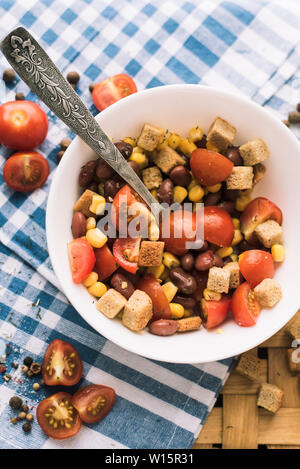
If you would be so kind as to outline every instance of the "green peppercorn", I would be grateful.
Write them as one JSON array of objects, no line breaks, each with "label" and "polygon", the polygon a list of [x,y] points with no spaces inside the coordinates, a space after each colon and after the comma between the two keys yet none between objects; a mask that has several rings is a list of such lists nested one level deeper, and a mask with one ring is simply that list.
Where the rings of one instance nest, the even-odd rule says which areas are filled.
[{"label": "green peppercorn", "polygon": [[9,404],[11,408],[16,410],[21,408],[22,404],[23,403],[21,398],[17,396],[13,396],[9,401]]},{"label": "green peppercorn", "polygon": [[28,356],[23,360],[23,364],[29,367],[30,367],[33,362],[33,358],[29,356]]},{"label": "green peppercorn", "polygon": [[14,70],[11,68],[7,68],[3,73],[3,79],[6,83],[10,83],[14,81],[16,77]]},{"label": "green peppercorn", "polygon": [[31,431],[31,424],[29,422],[25,422],[22,426],[23,431],[26,433],[30,431]]},{"label": "green peppercorn", "polygon": [[11,419],[11,423],[15,425],[17,423],[17,419],[14,417],[12,418]]},{"label": "green peppercorn", "polygon": [[30,370],[28,370],[27,375],[28,377],[32,377],[33,376],[33,372]]},{"label": "green peppercorn", "polygon": [[75,71],[69,71],[67,75],[67,81],[71,84],[77,84],[80,78],[80,75]]}]

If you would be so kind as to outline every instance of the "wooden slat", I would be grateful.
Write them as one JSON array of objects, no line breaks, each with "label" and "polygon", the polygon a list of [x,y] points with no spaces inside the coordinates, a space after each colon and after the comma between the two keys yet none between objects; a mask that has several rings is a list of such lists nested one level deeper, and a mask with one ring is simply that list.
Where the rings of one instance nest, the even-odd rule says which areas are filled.
[{"label": "wooden slat", "polygon": [[227,381],[222,391],[223,395],[230,395],[234,394],[241,395],[256,395],[258,391],[260,384],[258,383],[267,382],[267,360],[262,360],[262,368],[261,373],[259,378],[259,382],[254,382],[248,379],[233,371]]},{"label": "wooden slat", "polygon": [[225,449],[253,449],[257,448],[258,427],[258,412],[256,404],[256,396],[244,395],[223,395],[223,428],[222,447]]},{"label": "wooden slat", "polygon": [[203,428],[201,431],[195,444],[197,445],[202,444],[220,444],[222,441],[222,408],[213,408],[207,419]]},{"label": "wooden slat", "polygon": [[213,449],[213,445],[211,444],[199,444],[195,443],[195,446],[194,444],[193,449]]},{"label": "wooden slat", "polygon": [[272,348],[281,347],[290,347],[291,345],[291,339],[285,331],[286,327],[297,318],[300,317],[300,309],[299,309],[293,318],[279,331],[272,337],[260,345],[260,347],[268,347]]},{"label": "wooden slat", "polygon": [[274,445],[300,445],[300,408],[282,408],[274,415],[263,409],[259,409],[258,441],[259,444]]},{"label": "wooden slat", "polygon": [[298,445],[267,445],[267,448],[270,449],[300,449],[300,446]]},{"label": "wooden slat", "polygon": [[279,348],[275,348],[273,349],[269,349],[268,362],[268,382],[269,382],[278,386],[284,390],[284,396],[283,400],[282,407],[291,408],[300,408],[300,391],[299,380],[298,376],[292,376],[287,366],[286,350]]}]

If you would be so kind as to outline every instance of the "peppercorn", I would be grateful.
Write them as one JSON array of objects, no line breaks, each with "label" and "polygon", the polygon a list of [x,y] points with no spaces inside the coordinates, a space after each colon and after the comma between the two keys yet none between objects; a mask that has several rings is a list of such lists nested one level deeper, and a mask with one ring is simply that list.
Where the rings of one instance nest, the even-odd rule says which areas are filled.
[{"label": "peppercorn", "polygon": [[56,154],[56,158],[58,163],[60,162],[63,156],[64,152],[62,149],[61,151],[60,151]]},{"label": "peppercorn", "polygon": [[30,413],[26,415],[26,420],[30,422],[33,421],[34,417],[33,414]]},{"label": "peppercorn", "polygon": [[6,83],[10,83],[14,81],[16,77],[14,70],[11,68],[7,68],[3,73],[3,79]]},{"label": "peppercorn", "polygon": [[27,376],[30,377],[34,376],[33,375],[33,372],[30,370],[27,371]]},{"label": "peppercorn", "polygon": [[34,362],[30,367],[30,371],[34,374],[39,374],[41,372],[41,368],[42,368],[41,364],[37,362]]},{"label": "peppercorn", "polygon": [[35,391],[39,391],[40,387],[39,383],[35,382],[33,385],[33,390]]},{"label": "peppercorn", "polygon": [[300,121],[300,112],[296,111],[293,111],[289,113],[288,118],[289,122],[292,123],[299,123]]},{"label": "peppercorn", "polygon": [[20,409],[22,405],[22,399],[18,396],[14,396],[10,398],[9,403],[10,407],[15,410]]},{"label": "peppercorn", "polygon": [[288,127],[290,127],[290,122],[287,120],[282,120],[282,123]]},{"label": "peppercorn", "polygon": [[94,89],[95,85],[95,83],[91,83],[89,86],[89,90],[91,94],[92,93]]},{"label": "peppercorn", "polygon": [[19,413],[18,416],[19,419],[24,420],[26,417],[26,413],[23,411]]},{"label": "peppercorn", "polygon": [[17,418],[13,417],[12,419],[11,417],[11,423],[15,425],[17,422]]},{"label": "peppercorn", "polygon": [[20,92],[17,92],[15,96],[15,100],[25,100],[25,98],[24,93]]},{"label": "peppercorn", "polygon": [[25,422],[22,426],[23,431],[26,433],[30,431],[31,429],[31,424],[29,422]]},{"label": "peppercorn", "polygon": [[12,378],[10,374],[6,374],[3,378],[6,382],[9,382],[11,379]]},{"label": "peppercorn", "polygon": [[33,358],[29,356],[28,356],[23,360],[23,364],[29,367],[30,367],[33,362]]},{"label": "peppercorn", "polygon": [[71,84],[77,84],[80,78],[80,75],[75,71],[69,71],[67,75],[67,81]]},{"label": "peppercorn", "polygon": [[65,138],[61,140],[60,145],[62,150],[65,151],[68,147],[70,145],[71,141],[69,138]]},{"label": "peppercorn", "polygon": [[12,367],[12,368],[17,370],[19,366],[19,364],[14,362],[13,361],[11,365]]},{"label": "peppercorn", "polygon": [[21,369],[23,373],[27,373],[29,369],[28,366],[24,365],[23,364]]},{"label": "peppercorn", "polygon": [[29,410],[29,406],[27,404],[23,404],[22,409],[23,412],[27,413]]}]

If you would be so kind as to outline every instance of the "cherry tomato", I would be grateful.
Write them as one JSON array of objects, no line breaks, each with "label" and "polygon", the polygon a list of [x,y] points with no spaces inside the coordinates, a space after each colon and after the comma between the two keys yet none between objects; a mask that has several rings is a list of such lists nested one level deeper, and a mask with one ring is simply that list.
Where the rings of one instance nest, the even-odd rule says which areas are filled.
[{"label": "cherry tomato", "polygon": [[117,229],[123,232],[127,229],[127,224],[140,213],[144,213],[148,220],[150,214],[149,210],[143,199],[128,185],[124,185],[118,192],[115,196],[113,202],[112,206],[111,215],[112,222]]},{"label": "cherry tomato", "polygon": [[97,422],[103,419],[109,412],[114,404],[116,395],[115,391],[111,388],[106,386],[98,385],[89,385],[77,391],[73,396],[71,401],[72,405],[76,408],[82,421],[89,424]]},{"label": "cherry tomato", "polygon": [[82,425],[78,412],[71,402],[72,396],[65,392],[59,392],[40,402],[37,408],[36,414],[38,423],[46,435],[55,439],[61,440],[73,437],[78,433]]},{"label": "cherry tomato", "polygon": [[213,244],[220,246],[230,246],[232,242],[234,234],[234,228],[232,220],[229,214],[223,209],[219,207],[212,206],[204,207],[204,239]]},{"label": "cherry tomato", "polygon": [[94,250],[95,254],[96,262],[94,270],[98,273],[98,278],[100,282],[107,278],[116,270],[117,270],[118,266],[115,259],[108,246],[106,244],[101,248],[97,248]]},{"label": "cherry tomato", "polygon": [[273,278],[274,274],[274,262],[272,257],[270,253],[262,250],[254,250],[249,250],[242,253],[239,258],[239,264],[240,270],[242,274],[246,281],[250,284],[251,288],[253,288],[266,278]]},{"label": "cherry tomato", "polygon": [[188,211],[178,210],[174,212],[171,212],[169,216],[165,217],[160,225],[161,241],[165,242],[165,250],[177,255],[183,255],[187,253],[189,249],[186,243],[193,242],[196,238],[196,218],[195,214]]},{"label": "cherry tomato", "polygon": [[13,101],[5,103],[0,106],[0,143],[10,148],[18,150],[31,150],[39,145],[45,140],[48,130],[48,119],[45,113],[36,103],[29,101]]},{"label": "cherry tomato", "polygon": [[127,271],[135,274],[138,268],[138,261],[141,238],[119,238],[115,240],[113,247],[113,255],[117,264]]},{"label": "cherry tomato", "polygon": [[45,384],[51,386],[55,385],[72,386],[78,383],[82,377],[83,369],[83,365],[80,357],[76,349],[69,343],[55,338],[49,345],[44,356],[42,366],[42,374]]},{"label": "cherry tomato", "polygon": [[202,185],[209,186],[217,184],[225,180],[230,174],[234,165],[230,160],[219,153],[205,149],[200,148],[193,151],[191,155],[190,162],[191,169],[194,176]]},{"label": "cherry tomato", "polygon": [[100,82],[94,87],[92,95],[93,101],[98,110],[101,111],[117,101],[133,93],[137,92],[137,89],[135,83],[131,77],[125,74],[117,74]]},{"label": "cherry tomato", "polygon": [[245,239],[249,241],[253,236],[254,231],[258,225],[270,219],[274,220],[281,225],[282,223],[282,213],[279,207],[272,202],[268,199],[263,197],[259,197],[252,200],[246,207],[241,215],[240,220],[241,226],[241,230],[244,235]]},{"label": "cherry tomato", "polygon": [[78,238],[68,243],[68,253],[70,265],[72,273],[72,278],[74,283],[78,284],[83,282],[92,271],[94,267],[96,259],[93,248],[90,245],[84,238]]},{"label": "cherry tomato", "polygon": [[152,274],[147,274],[137,282],[136,288],[141,290],[148,294],[152,301],[153,309],[153,316],[151,322],[159,319],[167,319],[171,318],[171,312],[168,300],[160,284],[156,278]]},{"label": "cherry tomato", "polygon": [[208,301],[204,299],[201,301],[203,317],[204,317],[203,321],[203,325],[208,329],[213,328],[221,324],[227,317],[229,313],[231,304],[231,299],[228,295],[223,295],[221,301]]},{"label": "cherry tomato", "polygon": [[236,323],[240,326],[247,327],[255,325],[257,321],[261,309],[259,304],[255,298],[253,289],[252,291],[249,282],[243,282],[234,292],[232,298],[232,302],[231,306],[233,317]]},{"label": "cherry tomato", "polygon": [[32,191],[44,185],[48,177],[50,169],[47,160],[40,154],[36,152],[18,152],[9,157],[3,168],[3,176],[6,183],[13,191],[26,192]]}]

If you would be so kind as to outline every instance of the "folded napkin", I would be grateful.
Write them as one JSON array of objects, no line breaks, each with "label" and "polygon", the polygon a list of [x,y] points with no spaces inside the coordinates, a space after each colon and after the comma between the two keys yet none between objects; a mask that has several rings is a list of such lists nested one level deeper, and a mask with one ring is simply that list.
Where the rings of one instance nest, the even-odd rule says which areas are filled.
[{"label": "folded napkin", "polygon": [[[48,137],[40,148],[50,164],[51,174],[44,187],[28,195],[11,191],[3,182],[2,167],[10,151],[1,148],[0,203],[0,255],[1,259],[0,290],[0,348],[9,342],[11,354],[6,357],[7,371],[13,378],[6,383],[0,373],[0,448],[190,448],[207,417],[234,363],[234,359],[199,365],[181,365],[162,363],[146,359],[125,351],[103,338],[84,322],[62,293],[48,256],[45,232],[45,211],[48,192],[56,165],[56,155],[61,139],[72,133],[46,109],[50,123]],[[287,90],[297,86],[290,83],[300,64],[298,38],[299,14],[296,1],[237,0],[233,1],[172,1],[117,0],[101,5],[95,0],[68,1],[58,0],[21,1],[5,0],[0,3],[2,31],[3,35],[19,24],[24,25],[41,41],[62,71],[76,70],[81,73],[78,92],[95,115],[87,85],[116,73],[125,72],[134,78],[139,89],[173,83],[202,83],[245,94],[260,103],[282,112]],[[39,401],[54,392],[43,386],[37,394],[32,389],[32,381],[24,378],[20,370],[11,369],[11,362],[21,362],[27,354],[40,361],[49,342],[55,338],[70,341],[78,350],[83,360],[85,369],[83,385],[87,383],[100,383],[115,387],[117,394],[116,404],[110,414],[101,422],[92,426],[84,426],[82,431],[72,439],[60,442],[47,438],[35,422],[30,433],[24,434],[20,425],[13,426],[9,420],[14,414],[7,404],[10,397],[16,393],[35,408]],[[18,79],[14,85],[0,84],[0,102],[14,99],[15,91],[23,91],[30,100],[38,100]],[[2,56],[2,70],[8,65]]]}]

